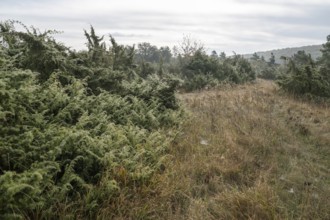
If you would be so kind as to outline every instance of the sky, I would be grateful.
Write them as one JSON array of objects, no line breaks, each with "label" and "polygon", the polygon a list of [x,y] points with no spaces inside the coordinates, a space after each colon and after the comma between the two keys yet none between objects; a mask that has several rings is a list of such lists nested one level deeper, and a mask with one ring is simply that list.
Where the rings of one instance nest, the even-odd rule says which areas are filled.
[{"label": "sky", "polygon": [[57,40],[74,49],[78,50],[87,48],[83,30],[88,30],[92,24],[98,35],[104,35],[109,43],[107,36],[111,34],[119,44],[131,45],[146,42],[158,46],[168,46],[172,47],[179,44],[185,35],[202,42],[208,51],[214,50],[219,53],[223,51],[230,55],[234,52],[240,54],[250,53],[274,49],[321,44],[326,41],[326,36],[330,34],[330,0],[168,0],[164,1],[150,0],[0,0],[0,22],[9,19],[22,21],[27,27],[32,25],[42,31],[51,29],[64,32],[54,36]]}]

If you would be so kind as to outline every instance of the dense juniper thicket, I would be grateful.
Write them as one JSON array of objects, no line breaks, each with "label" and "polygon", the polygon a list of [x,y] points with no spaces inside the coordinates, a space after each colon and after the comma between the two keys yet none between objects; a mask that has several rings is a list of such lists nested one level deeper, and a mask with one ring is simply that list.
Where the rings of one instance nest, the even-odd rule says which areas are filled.
[{"label": "dense juniper thicket", "polygon": [[[93,216],[104,202],[116,197],[120,191],[148,184],[153,175],[160,170],[167,145],[174,137],[176,128],[181,123],[182,111],[177,102],[174,93],[179,81],[172,77],[154,74],[144,78],[140,77],[132,68],[134,52],[134,48],[120,45],[110,36],[111,47],[107,47],[103,38],[96,35],[93,28],[85,32],[88,50],[76,52],[55,41],[51,36],[55,31],[40,32],[34,28],[28,28],[17,22],[1,22],[0,64],[0,218],[54,218],[64,204],[74,210],[76,206],[83,207],[83,211],[80,215]],[[25,31],[16,31],[14,25],[21,25]]]},{"label": "dense juniper thicket", "polygon": [[[184,115],[175,95],[175,90],[192,91],[227,83],[237,84],[252,81],[258,76],[275,78],[271,71],[279,69],[275,64],[256,58],[254,63],[238,55],[227,57],[223,52],[219,57],[215,52],[208,56],[203,47],[186,39],[174,56],[168,47],[158,48],[148,43],[139,43],[138,47],[121,45],[110,35],[108,39],[97,35],[93,27],[85,31],[87,50],[75,51],[58,42],[52,37],[58,31],[49,31],[41,32],[33,27],[28,27],[16,21],[0,22],[0,215],[0,219],[21,218],[35,219],[48,218],[59,218],[63,212],[70,218],[94,218],[100,210],[106,206],[112,207],[115,216],[117,210],[110,205],[123,193],[139,193],[146,186],[153,184],[152,177],[164,171],[164,160],[168,146],[177,134]],[[324,46],[323,57],[316,63],[303,53],[290,59],[288,72],[280,77],[279,85],[290,92],[307,93],[329,97],[330,37]]]}]

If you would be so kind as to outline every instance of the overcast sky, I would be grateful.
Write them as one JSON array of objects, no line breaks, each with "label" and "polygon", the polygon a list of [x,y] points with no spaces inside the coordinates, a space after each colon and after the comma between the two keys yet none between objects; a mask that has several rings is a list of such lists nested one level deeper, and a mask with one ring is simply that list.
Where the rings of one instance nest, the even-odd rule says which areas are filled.
[{"label": "overcast sky", "polygon": [[91,24],[99,35],[113,35],[119,43],[132,45],[141,42],[147,42],[159,46],[167,45],[171,47],[179,43],[184,34],[202,41],[208,50],[225,51],[228,55],[234,51],[238,53],[248,53],[272,49],[299,46],[320,44],[325,42],[326,36],[330,34],[330,0],[165,0],[159,1],[153,0],[0,0],[0,21],[12,19],[21,21],[28,26],[33,25],[41,30],[54,29],[64,32],[55,38],[75,49],[84,49],[86,41],[83,34],[83,29],[88,29]]}]

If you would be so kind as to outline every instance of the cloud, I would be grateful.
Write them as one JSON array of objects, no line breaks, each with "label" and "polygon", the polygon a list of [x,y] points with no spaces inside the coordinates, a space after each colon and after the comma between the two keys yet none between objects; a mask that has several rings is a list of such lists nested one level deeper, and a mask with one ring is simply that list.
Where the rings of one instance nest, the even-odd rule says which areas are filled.
[{"label": "cloud", "polygon": [[275,0],[277,1],[271,0],[236,0],[237,2],[244,3],[259,3],[272,4],[289,5],[305,5],[303,6],[309,5],[307,6],[314,5],[330,5],[330,4],[329,0]]},{"label": "cloud", "polygon": [[55,37],[76,49],[82,49],[85,44],[83,29],[88,29],[92,24],[99,35],[105,35],[112,34],[119,43],[132,44],[147,41],[158,46],[168,45],[171,47],[179,42],[184,33],[190,34],[204,42],[206,47],[212,50],[222,51],[243,53],[283,47],[298,46],[308,44],[318,44],[323,42],[327,34],[330,15],[330,2],[323,0],[280,0],[276,1],[270,0],[202,0],[174,0],[160,1],[142,0],[138,1],[134,0],[111,1],[105,0],[73,0],[69,1],[59,0],[27,0],[23,1],[15,0],[1,0],[0,5],[0,20],[13,19],[19,20],[28,25],[33,25],[42,29],[57,29],[65,32],[61,35]]}]

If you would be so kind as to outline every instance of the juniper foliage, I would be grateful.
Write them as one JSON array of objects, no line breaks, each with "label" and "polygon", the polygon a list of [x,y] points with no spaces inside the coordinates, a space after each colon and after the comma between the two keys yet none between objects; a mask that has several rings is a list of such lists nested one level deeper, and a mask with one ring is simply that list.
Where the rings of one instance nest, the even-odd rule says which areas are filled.
[{"label": "juniper foliage", "polygon": [[191,56],[179,57],[181,64],[181,68],[182,76],[184,81],[183,88],[188,91],[191,91],[201,89],[208,87],[213,87],[221,83],[231,83],[238,84],[247,82],[255,80],[256,74],[251,65],[246,59],[239,55],[234,55],[233,57],[223,58],[224,59],[214,56],[209,56],[204,52],[206,51],[198,50]]},{"label": "juniper foliage", "polygon": [[[29,28],[16,21],[8,21],[0,23],[0,182],[0,219],[15,218],[39,219],[58,218],[57,213],[65,206],[73,210],[84,210],[79,212],[80,218],[94,218],[96,214],[104,202],[109,202],[123,192],[135,189],[149,183],[161,164],[168,145],[173,139],[182,117],[182,111],[177,102],[174,93],[179,81],[173,77],[167,75],[162,78],[152,75],[144,79],[135,74],[131,67],[134,47],[121,46],[111,37],[111,46],[107,47],[102,37],[98,37],[92,26],[90,33],[85,31],[88,50],[76,52],[55,41],[51,36],[55,31],[40,32],[34,27]],[[25,31],[17,31],[14,25],[22,25]],[[74,213],[72,218],[77,218]]]},{"label": "juniper foliage", "polygon": [[281,75],[278,80],[278,83],[282,89],[286,91],[295,95],[305,95],[313,97],[317,97],[330,98],[330,61],[329,56],[330,40],[330,36],[327,36],[327,42],[323,46],[322,53],[322,57],[317,62],[312,59],[310,54],[308,55],[302,51],[297,53],[293,57],[289,59],[286,72]]}]

